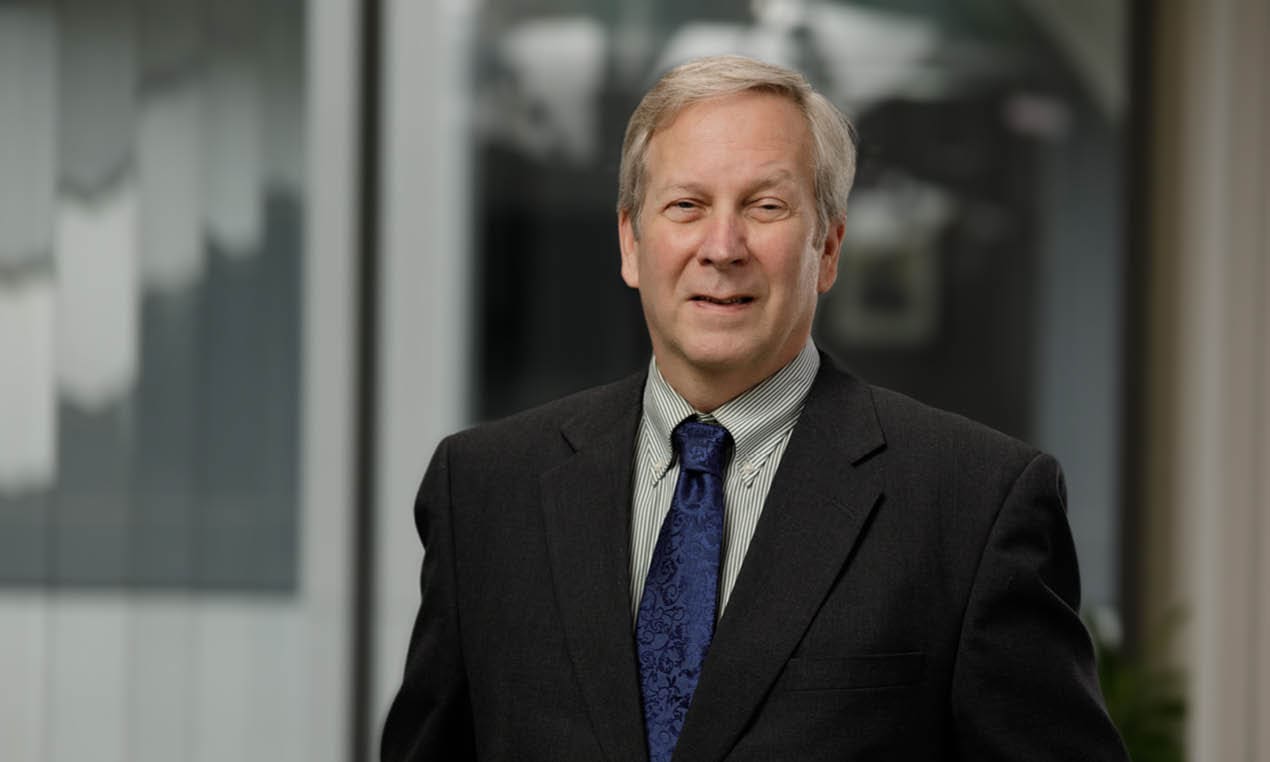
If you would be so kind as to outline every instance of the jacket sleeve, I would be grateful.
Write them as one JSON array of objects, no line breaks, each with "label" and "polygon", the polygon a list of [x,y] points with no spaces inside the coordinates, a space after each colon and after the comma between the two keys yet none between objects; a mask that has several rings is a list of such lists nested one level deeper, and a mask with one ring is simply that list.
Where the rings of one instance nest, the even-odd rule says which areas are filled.
[{"label": "jacket sleeve", "polygon": [[425,760],[475,760],[473,723],[460,638],[451,511],[447,439],[439,445],[424,478],[415,503],[415,520],[424,549],[421,577],[421,603],[408,648],[403,681],[390,710],[382,733],[381,762],[419,762]]},{"label": "jacket sleeve", "polygon": [[1060,468],[1052,457],[1040,453],[1025,466],[1006,496],[987,538],[964,615],[952,683],[951,700],[960,760],[1128,762],[1128,754],[1106,711],[1097,676],[1092,643],[1079,617],[1080,585],[1075,551],[1065,512],[1065,489]]}]

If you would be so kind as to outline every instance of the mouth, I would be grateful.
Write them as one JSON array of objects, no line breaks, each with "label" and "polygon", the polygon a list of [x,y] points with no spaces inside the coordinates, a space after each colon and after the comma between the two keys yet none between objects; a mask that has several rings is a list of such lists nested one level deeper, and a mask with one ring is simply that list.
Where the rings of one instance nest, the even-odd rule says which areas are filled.
[{"label": "mouth", "polygon": [[743,295],[727,297],[717,297],[706,295],[696,295],[691,298],[691,301],[706,304],[729,306],[748,304],[754,301],[753,297]]}]

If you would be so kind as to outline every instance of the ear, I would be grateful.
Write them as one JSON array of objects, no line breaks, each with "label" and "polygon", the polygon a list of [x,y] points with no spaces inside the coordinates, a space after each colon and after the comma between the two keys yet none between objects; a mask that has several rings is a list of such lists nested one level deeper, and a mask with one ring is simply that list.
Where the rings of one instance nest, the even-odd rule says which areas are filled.
[{"label": "ear", "polygon": [[817,283],[818,293],[823,294],[829,291],[836,280],[842,243],[845,233],[845,218],[840,219],[832,221],[820,249],[818,284]]},{"label": "ear", "polygon": [[633,221],[629,210],[625,210],[619,213],[619,239],[621,254],[621,277],[630,288],[638,289],[639,285],[638,250],[639,243],[636,239],[633,227]]}]

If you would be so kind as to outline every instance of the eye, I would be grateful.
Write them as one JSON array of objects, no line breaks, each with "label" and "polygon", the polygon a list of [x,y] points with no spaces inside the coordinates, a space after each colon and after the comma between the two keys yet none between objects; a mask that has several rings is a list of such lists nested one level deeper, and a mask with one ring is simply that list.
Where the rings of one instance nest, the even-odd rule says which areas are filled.
[{"label": "eye", "polygon": [[700,215],[702,210],[702,205],[698,202],[692,199],[678,199],[666,205],[664,212],[671,220],[678,221],[691,221]]},{"label": "eye", "polygon": [[749,204],[748,211],[751,216],[761,221],[773,221],[785,218],[790,214],[790,208],[785,202],[778,198],[772,197],[764,197]]}]

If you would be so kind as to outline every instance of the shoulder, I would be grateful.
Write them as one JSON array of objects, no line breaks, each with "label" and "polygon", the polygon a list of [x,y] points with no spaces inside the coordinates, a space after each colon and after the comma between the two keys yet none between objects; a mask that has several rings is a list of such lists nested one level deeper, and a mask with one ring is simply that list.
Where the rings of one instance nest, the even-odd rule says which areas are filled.
[{"label": "shoulder", "polygon": [[876,386],[869,386],[889,447],[924,450],[935,452],[979,452],[1017,459],[1029,460],[1039,454],[1039,450],[1028,443],[957,413],[933,407],[894,390]]},{"label": "shoulder", "polygon": [[563,433],[571,427],[604,430],[639,415],[645,372],[640,372],[611,383],[583,390],[500,419],[481,423],[447,437],[441,445],[456,453],[478,453],[490,457],[511,455],[518,452],[531,452],[558,447],[564,444]]},{"label": "shoulder", "polygon": [[1056,460],[1033,445],[959,414],[929,406],[897,392],[879,387],[871,387],[877,410],[887,441],[887,449],[895,463],[901,464],[907,474],[925,476],[930,488],[965,497],[978,494],[989,505],[1000,505],[1022,482],[1030,481],[1026,474],[1046,474],[1040,478],[1059,495],[1065,495],[1060,468]]},{"label": "shoulder", "polygon": [[[917,481],[937,481],[945,485],[956,483],[970,489],[1011,484],[1033,460],[1046,456],[1034,446],[959,414],[934,407],[896,391],[867,383],[843,369],[826,356],[813,394],[819,395],[814,410],[835,418],[835,425],[854,430],[869,430],[868,440],[876,444],[870,452],[893,474]],[[808,411],[814,408],[809,396]]]},{"label": "shoulder", "polygon": [[[927,405],[899,392],[868,384],[843,373],[855,385],[856,408],[872,414],[878,444],[866,457],[850,460],[853,470],[876,485],[890,507],[885,512],[903,528],[892,530],[909,538],[910,543],[930,542],[931,557],[943,559],[945,574],[969,584],[975,567],[996,527],[1048,538],[1055,544],[1065,544],[1066,487],[1057,460],[1032,445],[959,414]],[[860,427],[858,415],[835,420],[837,426]],[[998,523],[1003,514],[1011,518],[1003,524]]]}]

